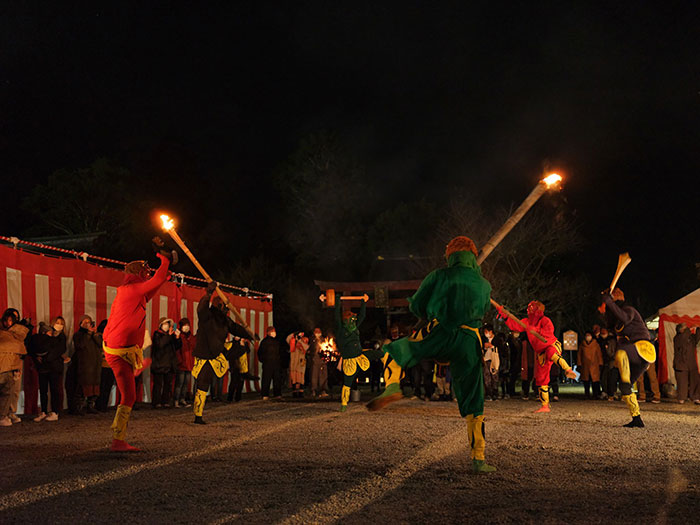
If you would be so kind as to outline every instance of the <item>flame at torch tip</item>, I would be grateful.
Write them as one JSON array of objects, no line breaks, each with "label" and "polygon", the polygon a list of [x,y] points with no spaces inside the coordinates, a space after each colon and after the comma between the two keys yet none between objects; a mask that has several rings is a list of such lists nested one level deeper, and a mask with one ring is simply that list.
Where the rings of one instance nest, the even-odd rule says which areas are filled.
[{"label": "flame at torch tip", "polygon": [[164,230],[168,231],[172,229],[174,226],[174,221],[167,215],[163,214],[159,216],[163,223],[162,225]]},{"label": "flame at torch tip", "polygon": [[549,188],[557,184],[562,181],[562,177],[556,173],[552,173],[540,181],[542,182]]}]

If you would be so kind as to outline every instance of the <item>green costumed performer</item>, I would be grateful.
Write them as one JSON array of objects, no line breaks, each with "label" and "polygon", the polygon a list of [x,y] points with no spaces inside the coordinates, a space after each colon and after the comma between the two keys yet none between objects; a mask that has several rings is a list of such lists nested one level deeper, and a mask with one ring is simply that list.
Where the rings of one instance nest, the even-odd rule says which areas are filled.
[{"label": "green costumed performer", "polygon": [[368,370],[370,363],[368,358],[363,352],[360,340],[359,327],[365,319],[366,311],[366,303],[363,299],[359,315],[349,310],[343,313],[340,297],[335,304],[336,338],[336,345],[341,355],[342,360],[343,382],[341,394],[341,412],[346,412],[352,384],[358,372],[358,368],[364,371]]},{"label": "green costumed performer", "polygon": [[[449,362],[452,376],[452,388],[457,399],[461,416],[466,417],[471,450],[472,468],[473,473],[493,472],[495,468],[485,463],[484,404],[484,387],[481,342],[479,330],[483,316],[490,307],[491,285],[482,277],[480,268],[476,260],[477,250],[472,240],[462,235],[449,241],[445,253],[448,267],[433,271],[424,279],[416,293],[409,300],[411,312],[421,319],[428,321],[427,325],[408,337],[397,340],[383,347],[397,366],[405,369],[416,365],[423,359],[434,359],[440,362]],[[368,404],[369,410],[376,410],[402,397],[393,382],[383,393]],[[394,371],[394,379],[400,375]]]}]

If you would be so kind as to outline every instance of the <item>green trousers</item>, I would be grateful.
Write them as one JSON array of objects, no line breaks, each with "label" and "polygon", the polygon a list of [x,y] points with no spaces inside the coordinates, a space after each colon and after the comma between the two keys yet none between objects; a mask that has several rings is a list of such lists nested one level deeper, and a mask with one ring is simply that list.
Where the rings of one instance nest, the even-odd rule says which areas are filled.
[{"label": "green trousers", "polygon": [[452,379],[452,388],[458,402],[460,413],[463,418],[469,415],[479,416],[483,414],[484,402],[484,387],[481,345],[476,331],[466,328],[448,329],[437,323],[426,335],[424,331],[413,336],[397,340],[383,347],[404,370],[414,366],[424,359],[434,359],[439,362],[449,362]]}]

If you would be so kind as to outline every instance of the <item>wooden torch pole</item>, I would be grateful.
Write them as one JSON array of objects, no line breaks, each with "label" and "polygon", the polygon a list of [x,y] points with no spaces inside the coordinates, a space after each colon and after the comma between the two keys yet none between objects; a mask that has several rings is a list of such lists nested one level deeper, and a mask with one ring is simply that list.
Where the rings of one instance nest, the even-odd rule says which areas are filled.
[{"label": "wooden torch pole", "polygon": [[[161,216],[163,223],[163,228],[179,246],[192,262],[206,280],[209,282],[214,281],[189,249],[179,235],[172,224],[167,222],[170,218],[165,218]],[[259,337],[253,332],[248,324],[243,318],[235,307],[230,302],[226,296],[217,284],[216,292],[229,310],[233,313],[238,323],[243,326],[247,333],[255,340],[259,340]]]}]

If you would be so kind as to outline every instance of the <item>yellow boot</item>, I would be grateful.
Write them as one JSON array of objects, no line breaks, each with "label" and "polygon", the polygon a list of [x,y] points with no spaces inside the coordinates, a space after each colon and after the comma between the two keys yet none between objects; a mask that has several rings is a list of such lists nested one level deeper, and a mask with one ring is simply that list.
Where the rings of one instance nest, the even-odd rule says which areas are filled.
[{"label": "yellow boot", "polygon": [[546,413],[550,412],[549,397],[549,388],[547,384],[543,386],[538,386],[539,398],[542,405],[539,409],[534,412],[536,413]]},{"label": "yellow boot", "polygon": [[387,352],[383,358],[384,370],[385,390],[378,396],[372,399],[366,406],[369,411],[374,411],[379,410],[387,405],[403,398],[403,394],[401,390],[400,383],[402,373],[402,369]]},{"label": "yellow boot", "polygon": [[629,428],[642,428],[645,426],[641,418],[640,412],[640,408],[635,393],[632,393],[628,395],[623,395],[622,398],[627,405],[629,410],[632,417],[632,421],[622,426]]},{"label": "yellow boot", "polygon": [[195,394],[193,405],[193,410],[195,417],[194,424],[206,424],[206,422],[202,419],[204,407],[206,400],[206,392],[198,389]]},{"label": "yellow boot", "polygon": [[347,411],[347,405],[350,398],[350,392],[351,390],[349,386],[347,386],[343,385],[341,393],[341,406],[340,411],[343,412]]},{"label": "yellow boot", "polygon": [[125,440],[126,432],[132,408],[126,405],[119,405],[118,407],[111,427],[113,432],[113,439],[111,447],[111,451],[116,452],[137,452],[139,449],[128,444]]},{"label": "yellow boot", "polygon": [[494,472],[496,468],[485,463],[485,427],[483,415],[476,416],[472,415],[467,415],[468,434],[470,443],[472,464],[472,472],[476,474]]}]

